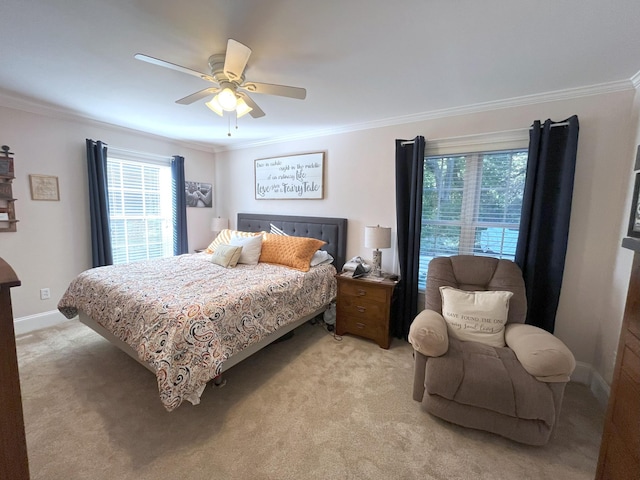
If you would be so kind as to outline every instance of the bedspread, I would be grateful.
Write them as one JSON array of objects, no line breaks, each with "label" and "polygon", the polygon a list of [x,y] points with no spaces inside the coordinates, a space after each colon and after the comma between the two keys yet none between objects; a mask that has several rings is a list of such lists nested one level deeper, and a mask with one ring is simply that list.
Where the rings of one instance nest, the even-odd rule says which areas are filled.
[{"label": "bedspread", "polygon": [[82,311],[137,351],[140,360],[148,362],[155,370],[162,403],[168,411],[175,409],[186,399],[198,398],[206,383],[220,373],[223,362],[233,354],[257,342],[280,327],[312,313],[333,300],[336,294],[335,268],[330,265],[316,266],[306,273],[280,266],[261,263],[226,269],[210,262],[209,255],[201,253],[92,269],[84,272],[74,279],[59,302],[58,309],[68,318],[72,318]]}]

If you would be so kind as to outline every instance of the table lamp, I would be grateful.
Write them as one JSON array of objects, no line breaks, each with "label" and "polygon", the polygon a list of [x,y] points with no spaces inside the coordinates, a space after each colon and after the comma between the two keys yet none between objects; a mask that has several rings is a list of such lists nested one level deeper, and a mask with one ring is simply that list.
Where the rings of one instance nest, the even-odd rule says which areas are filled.
[{"label": "table lamp", "polygon": [[219,217],[214,217],[211,222],[210,230],[213,232],[218,233],[223,230],[228,228],[228,220],[227,218]]},{"label": "table lamp", "polygon": [[387,227],[382,227],[378,226],[365,226],[365,247],[375,249],[373,252],[373,262],[372,275],[378,277],[382,276],[381,264],[382,260],[382,252],[378,249],[391,248],[391,228]]}]

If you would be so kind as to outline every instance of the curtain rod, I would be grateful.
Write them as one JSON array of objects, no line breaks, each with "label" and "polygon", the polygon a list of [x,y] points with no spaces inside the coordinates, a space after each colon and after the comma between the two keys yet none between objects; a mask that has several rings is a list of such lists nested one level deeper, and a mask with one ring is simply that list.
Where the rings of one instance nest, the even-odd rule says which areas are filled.
[{"label": "curtain rod", "polygon": [[[558,123],[554,123],[550,125],[551,128],[555,127],[568,126],[569,124],[569,122],[560,122]],[[534,128],[533,125],[530,128],[529,126],[529,130],[531,130]],[[542,122],[540,128],[542,128],[544,124]]]},{"label": "curtain rod", "polygon": [[107,145],[109,151],[113,153],[118,154],[124,155],[138,159],[157,160],[155,161],[167,162],[172,160],[172,156],[168,155],[160,155],[151,153],[132,150],[127,149],[113,146],[110,146],[103,141],[103,145]]},{"label": "curtain rod", "polygon": [[[568,126],[570,122],[560,122],[558,123],[554,123],[550,125],[551,128],[555,127]],[[409,140],[407,141],[403,141],[401,142],[401,146],[410,145],[415,143],[415,141],[413,140]],[[529,127],[529,130],[532,130],[534,128],[533,125]],[[518,130],[513,130],[516,131],[522,131],[525,129],[516,129]],[[541,123],[541,129],[544,124],[545,123]]]}]

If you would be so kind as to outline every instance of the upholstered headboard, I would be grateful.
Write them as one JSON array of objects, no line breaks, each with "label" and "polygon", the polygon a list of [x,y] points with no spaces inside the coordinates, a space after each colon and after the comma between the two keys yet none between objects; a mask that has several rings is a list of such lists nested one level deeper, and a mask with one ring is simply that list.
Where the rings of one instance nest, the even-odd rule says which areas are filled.
[{"label": "upholstered headboard", "polygon": [[334,265],[339,272],[342,268],[346,260],[347,219],[341,218],[294,216],[263,214],[238,213],[237,222],[237,229],[243,231],[264,231],[269,232],[271,223],[289,235],[295,236],[316,238],[327,242],[322,248],[334,257]]}]

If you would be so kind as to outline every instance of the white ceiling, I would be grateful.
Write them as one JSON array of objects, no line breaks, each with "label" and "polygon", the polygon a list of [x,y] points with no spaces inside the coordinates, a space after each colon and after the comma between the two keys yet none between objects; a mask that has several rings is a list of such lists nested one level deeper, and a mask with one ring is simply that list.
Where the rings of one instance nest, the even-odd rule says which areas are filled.
[{"label": "white ceiling", "polygon": [[[342,131],[385,123],[398,123],[435,112],[530,95],[596,85],[631,81],[640,69],[640,0],[396,0],[83,0],[1,0],[0,5],[0,105],[70,114],[218,149],[331,131]],[[246,72],[247,79],[307,88],[306,100],[252,94],[267,116],[257,119],[242,117],[228,138],[228,121],[207,109],[203,100],[186,107],[174,101],[211,85],[198,78],[133,59],[139,52],[206,73],[208,56],[224,52],[228,37],[240,41],[253,49]]]}]

